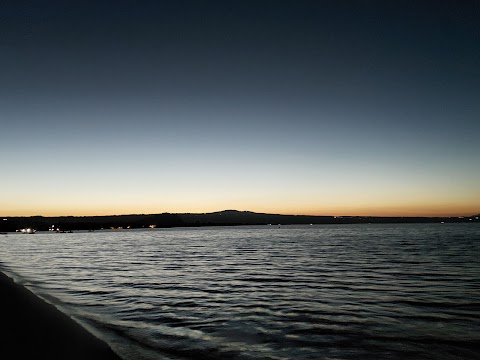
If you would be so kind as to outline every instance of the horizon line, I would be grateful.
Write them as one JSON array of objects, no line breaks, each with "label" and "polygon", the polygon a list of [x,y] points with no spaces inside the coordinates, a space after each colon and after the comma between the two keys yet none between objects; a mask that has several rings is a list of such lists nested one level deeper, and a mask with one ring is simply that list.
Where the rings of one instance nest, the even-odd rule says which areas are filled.
[{"label": "horizon line", "polygon": [[113,214],[91,215],[42,215],[38,214],[34,215],[18,215],[0,216],[4,220],[8,218],[31,217],[97,217],[120,216],[130,216],[153,215],[170,214],[174,215],[191,214],[196,214],[200,215],[205,214],[211,214],[232,211],[236,212],[270,215],[291,216],[322,217],[343,218],[354,217],[383,218],[462,218],[480,215],[480,211],[472,214],[454,215],[322,215],[282,213],[275,213],[259,212],[248,210],[225,209],[223,210],[204,212],[169,212],[147,213],[123,213]]}]

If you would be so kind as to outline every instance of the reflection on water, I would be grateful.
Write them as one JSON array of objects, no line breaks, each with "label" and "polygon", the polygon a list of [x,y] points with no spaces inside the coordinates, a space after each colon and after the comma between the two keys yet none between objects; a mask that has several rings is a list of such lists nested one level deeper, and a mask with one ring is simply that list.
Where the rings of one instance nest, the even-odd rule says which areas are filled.
[{"label": "reflection on water", "polygon": [[108,342],[125,359],[356,359],[390,358],[479,359],[480,352],[480,226],[476,224],[364,224],[360,225],[286,226],[264,226],[110,231],[63,234],[39,233],[32,235],[0,235],[0,263],[6,272],[71,315]]}]

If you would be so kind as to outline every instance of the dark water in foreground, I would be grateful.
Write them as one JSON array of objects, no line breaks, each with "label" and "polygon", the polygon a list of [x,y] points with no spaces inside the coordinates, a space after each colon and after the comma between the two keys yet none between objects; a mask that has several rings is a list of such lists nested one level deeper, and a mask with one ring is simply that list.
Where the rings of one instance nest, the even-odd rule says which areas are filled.
[{"label": "dark water in foreground", "polygon": [[0,269],[60,308],[107,342],[125,359],[464,359],[480,359],[480,224],[396,224],[297,226],[267,226],[107,231],[90,233],[49,233],[0,235]]}]

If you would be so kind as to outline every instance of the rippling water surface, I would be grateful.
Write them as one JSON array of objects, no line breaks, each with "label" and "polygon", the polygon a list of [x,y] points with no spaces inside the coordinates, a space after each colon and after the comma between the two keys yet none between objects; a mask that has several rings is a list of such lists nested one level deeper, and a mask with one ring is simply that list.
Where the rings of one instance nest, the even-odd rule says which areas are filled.
[{"label": "rippling water surface", "polygon": [[64,311],[111,345],[114,350],[125,359],[399,359],[480,359],[480,224],[364,224],[356,225],[271,226],[158,229],[89,232],[20,234],[0,235],[0,269]]}]

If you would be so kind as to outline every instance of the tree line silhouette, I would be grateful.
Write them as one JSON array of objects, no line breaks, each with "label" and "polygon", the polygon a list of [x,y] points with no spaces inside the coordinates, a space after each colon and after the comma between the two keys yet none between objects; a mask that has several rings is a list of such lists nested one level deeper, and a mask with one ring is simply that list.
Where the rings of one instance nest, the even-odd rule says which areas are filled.
[{"label": "tree line silhouette", "polygon": [[22,228],[33,228],[39,231],[45,231],[53,229],[60,229],[64,231],[79,230],[124,229],[149,228],[150,227],[159,228],[205,226],[258,225],[323,224],[385,223],[428,223],[443,222],[447,223],[458,222],[479,222],[479,214],[468,217],[389,217],[367,216],[321,216],[299,215],[289,215],[258,213],[247,211],[225,210],[211,213],[185,213],[181,214],[171,213],[97,216],[72,216],[50,217],[39,216],[23,217],[3,217],[0,221],[0,232],[14,232]]}]

